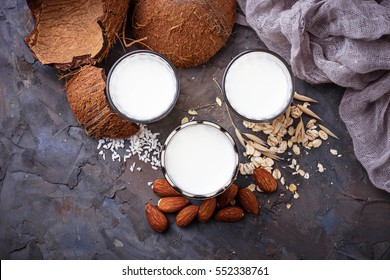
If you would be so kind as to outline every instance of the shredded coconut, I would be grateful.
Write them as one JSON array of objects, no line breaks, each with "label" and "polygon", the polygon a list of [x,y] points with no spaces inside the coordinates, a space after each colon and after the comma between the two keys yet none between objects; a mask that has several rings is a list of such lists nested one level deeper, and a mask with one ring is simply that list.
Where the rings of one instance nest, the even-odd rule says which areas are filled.
[{"label": "shredded coconut", "polygon": [[[140,125],[140,130],[137,134],[125,139],[115,139],[103,138],[98,141],[97,150],[99,150],[99,154],[105,161],[106,155],[111,153],[111,158],[113,162],[117,161],[121,162],[125,162],[131,158],[134,157],[143,162],[151,165],[153,170],[157,170],[161,165],[160,157],[162,148],[162,146],[158,139],[159,133],[153,133],[144,125]],[[134,171],[136,162],[134,162],[130,167],[130,171]],[[141,171],[140,166],[136,170]]]}]

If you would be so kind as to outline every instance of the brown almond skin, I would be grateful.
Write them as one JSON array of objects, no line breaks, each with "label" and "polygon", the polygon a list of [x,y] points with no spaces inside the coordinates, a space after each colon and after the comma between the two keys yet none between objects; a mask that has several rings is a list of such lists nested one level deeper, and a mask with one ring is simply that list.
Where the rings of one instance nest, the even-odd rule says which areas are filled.
[{"label": "brown almond skin", "polygon": [[180,211],[176,217],[176,225],[180,227],[185,227],[187,226],[194,220],[198,213],[199,207],[200,206],[192,205],[188,205]]},{"label": "brown almond skin", "polygon": [[160,211],[167,213],[172,213],[177,212],[184,208],[189,202],[190,201],[185,198],[180,196],[177,196],[173,197],[164,197],[159,200],[157,206]]},{"label": "brown almond skin", "polygon": [[246,211],[255,215],[258,215],[259,211],[259,204],[257,199],[253,192],[249,189],[247,188],[243,188],[245,189],[240,189],[238,193],[238,199],[241,205]]},{"label": "brown almond skin", "polygon": [[222,208],[228,205],[236,196],[238,192],[238,188],[233,182],[229,188],[217,197],[217,206],[218,208]]},{"label": "brown almond skin", "polygon": [[259,187],[259,188],[265,192],[269,192],[270,193],[276,191],[278,186],[277,187],[277,182],[274,178],[271,173],[266,170],[262,168],[255,168],[253,172],[253,176],[256,183]]},{"label": "brown almond skin", "polygon": [[237,206],[229,206],[227,207],[222,209],[218,211],[214,218],[216,220],[222,222],[235,222],[240,220],[244,217],[244,213],[243,209]]},{"label": "brown almond skin", "polygon": [[168,226],[168,222],[166,216],[155,206],[148,203],[145,207],[145,211],[147,220],[151,227],[158,232],[162,233],[163,232],[167,230]]},{"label": "brown almond skin", "polygon": [[155,193],[161,197],[178,196],[181,194],[175,190],[169,183],[166,179],[160,178],[158,179],[157,179],[153,182],[152,189]]},{"label": "brown almond skin", "polygon": [[206,223],[212,216],[213,215],[216,208],[217,199],[215,197],[213,198],[207,199],[202,202],[199,208],[198,215],[198,220],[202,223]]}]

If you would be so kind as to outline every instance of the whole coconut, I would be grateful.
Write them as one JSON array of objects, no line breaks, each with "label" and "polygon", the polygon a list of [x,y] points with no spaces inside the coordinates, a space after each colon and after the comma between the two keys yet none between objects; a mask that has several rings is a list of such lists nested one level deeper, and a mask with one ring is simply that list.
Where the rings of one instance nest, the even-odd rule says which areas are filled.
[{"label": "whole coconut", "polygon": [[136,3],[133,19],[133,31],[135,38],[142,41],[141,47],[147,47],[166,56],[178,67],[193,67],[206,62],[224,45],[232,31],[233,26],[236,18],[236,0],[140,0]]}]

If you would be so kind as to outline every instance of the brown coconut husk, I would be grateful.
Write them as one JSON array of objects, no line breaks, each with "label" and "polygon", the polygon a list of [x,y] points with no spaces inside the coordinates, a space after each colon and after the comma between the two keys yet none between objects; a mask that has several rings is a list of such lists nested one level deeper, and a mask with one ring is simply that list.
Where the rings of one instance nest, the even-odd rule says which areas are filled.
[{"label": "brown coconut husk", "polygon": [[233,26],[236,18],[236,0],[188,0],[184,1],[170,0],[138,0],[135,9],[133,19],[133,32],[137,40],[143,39],[140,46],[145,48],[146,46],[153,50],[161,53],[168,57],[177,67],[193,67],[206,62],[224,45],[232,31]]},{"label": "brown coconut husk", "polygon": [[94,64],[101,61],[106,55],[118,36],[117,36],[126,21],[128,8],[130,0],[92,0],[88,1],[82,0],[27,0],[30,10],[35,22],[35,27],[27,37],[26,42],[35,57],[43,64],[51,64],[56,68],[62,71],[72,70],[86,64]]},{"label": "brown coconut husk", "polygon": [[83,67],[71,78],[66,82],[67,97],[72,111],[78,121],[85,129],[88,135],[99,139],[104,137],[113,138],[126,138],[137,133],[139,129],[138,125],[132,123],[128,121],[121,119],[116,113],[112,111],[107,101],[105,94],[105,82],[106,78],[103,69],[90,65],[88,65]]}]

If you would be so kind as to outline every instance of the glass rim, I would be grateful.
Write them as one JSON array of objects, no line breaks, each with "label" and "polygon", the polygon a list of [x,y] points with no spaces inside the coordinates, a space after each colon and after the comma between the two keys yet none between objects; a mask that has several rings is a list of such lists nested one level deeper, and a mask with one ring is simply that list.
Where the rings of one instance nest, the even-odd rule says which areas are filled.
[{"label": "glass rim", "polygon": [[[202,200],[210,198],[215,197],[222,193],[236,180],[238,172],[239,166],[239,157],[238,148],[233,138],[228,131],[219,125],[213,122],[209,121],[201,120],[196,121],[191,121],[181,125],[177,127],[170,133],[165,142],[162,149],[161,156],[161,168],[164,176],[171,186],[182,195],[188,198]],[[211,126],[220,130],[228,138],[232,145],[235,155],[235,168],[230,179],[229,179],[228,183],[223,186],[216,191],[203,195],[195,194],[190,193],[183,190],[173,182],[168,173],[166,169],[165,160],[165,155],[167,147],[172,138],[181,130],[189,126],[197,125],[198,124],[202,124],[206,125]]]},{"label": "glass rim", "polygon": [[[245,120],[254,123],[259,123],[272,121],[282,115],[287,109],[290,105],[293,99],[295,90],[295,78],[288,64],[281,56],[274,52],[270,50],[266,49],[254,48],[256,49],[252,49],[246,50],[240,53],[231,60],[225,70],[223,75],[222,82],[222,92],[229,109],[233,111],[236,115]],[[230,102],[228,97],[227,97],[225,85],[227,75],[231,66],[241,57],[252,52],[260,52],[267,53],[277,58],[286,68],[290,76],[291,80],[291,91],[289,99],[286,106],[281,112],[270,118],[256,119],[249,118],[244,116],[235,109]]]},{"label": "glass rim", "polygon": [[[161,54],[157,52],[149,50],[136,50],[125,54],[118,59],[113,65],[109,71],[106,81],[105,86],[105,92],[106,98],[111,109],[123,119],[127,120],[131,122],[142,124],[147,124],[155,122],[160,120],[166,117],[172,110],[177,102],[179,96],[180,90],[180,81],[177,69],[174,65],[168,58]],[[128,116],[120,111],[115,105],[112,99],[109,87],[112,75],[116,67],[125,59],[130,56],[136,55],[139,54],[149,54],[157,56],[163,60],[173,71],[176,82],[176,89],[175,96],[170,106],[161,114],[154,118],[149,119],[145,120],[141,120],[134,118]]]}]

